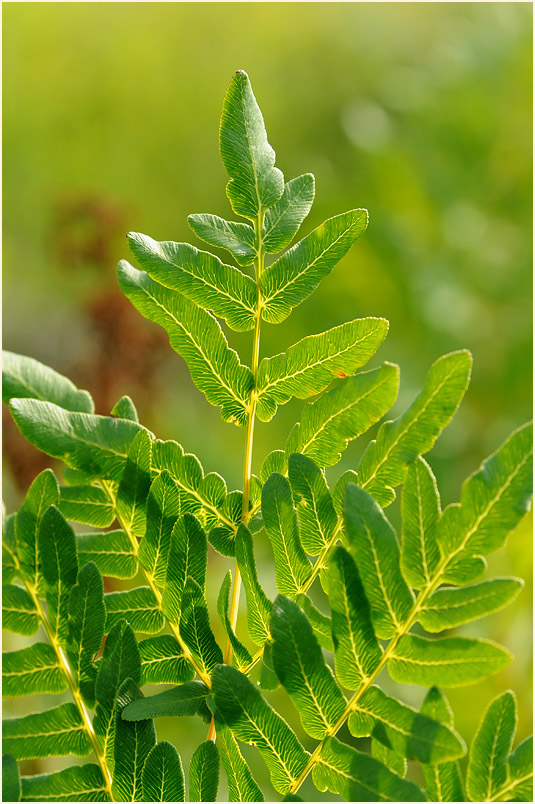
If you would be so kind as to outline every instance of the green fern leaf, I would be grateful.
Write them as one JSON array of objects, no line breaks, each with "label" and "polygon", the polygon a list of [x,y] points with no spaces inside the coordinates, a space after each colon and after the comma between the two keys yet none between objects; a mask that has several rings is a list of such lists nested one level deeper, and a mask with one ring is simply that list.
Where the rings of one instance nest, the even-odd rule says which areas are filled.
[{"label": "green fern leaf", "polygon": [[129,420],[135,422],[139,422],[138,414],[133,401],[128,395],[123,395],[113,407],[111,411],[111,415],[120,418]]},{"label": "green fern leaf", "polygon": [[104,603],[103,581],[95,563],[89,562],[78,574],[77,582],[70,593],[67,650],[69,662],[82,697],[90,706],[94,706],[97,670],[93,660],[101,646],[106,620],[106,611]]},{"label": "green fern leaf", "polygon": [[230,569],[225,576],[218,596],[217,605],[218,613],[221,621],[224,627],[229,641],[232,647],[233,653],[237,664],[240,668],[249,664],[252,658],[250,653],[237,637],[232,626],[229,615],[230,603],[230,594],[232,582],[232,575]]},{"label": "green fern leaf", "polygon": [[125,261],[120,261],[118,268],[118,279],[122,291],[143,316],[161,325],[168,333],[172,347],[187,363],[194,383],[205,395],[209,403],[222,408],[221,414],[224,420],[242,425],[246,424],[249,401],[249,395],[253,382],[251,371],[239,362],[238,354],[230,349],[218,323],[215,318],[179,293],[165,288],[151,280],[145,272],[137,271]]},{"label": "green fern leaf", "polygon": [[410,760],[414,759],[427,764],[436,764],[460,758],[466,753],[466,747],[448,725],[442,724],[387,695],[378,686],[371,686],[356,703],[348,724],[351,732],[358,736],[367,733],[402,756]]},{"label": "green fern leaf", "polygon": [[207,542],[206,535],[196,517],[191,514],[187,513],[178,519],[172,531],[166,584],[163,592],[162,603],[162,609],[167,618],[173,623],[180,624],[183,607],[183,598],[188,577],[194,579],[201,589],[204,590],[207,564]]},{"label": "green fern leaf", "polygon": [[401,568],[404,577],[409,585],[416,589],[427,588],[440,561],[440,554],[435,534],[437,523],[441,514],[440,498],[435,478],[430,467],[420,455],[408,468],[402,495]]},{"label": "green fern leaf", "polygon": [[156,733],[152,720],[144,720],[133,723],[122,719],[122,711],[133,701],[138,700],[141,696],[136,683],[127,678],[122,684],[118,692],[117,698],[115,720],[115,757],[112,789],[114,800],[128,802],[143,801],[143,766],[149,754],[156,744]]},{"label": "green fern leaf", "polygon": [[140,430],[132,441],[129,447],[125,466],[117,492],[116,506],[118,516],[128,531],[137,536],[144,536],[146,528],[146,504],[151,482],[152,439],[147,430]]},{"label": "green fern leaf", "polygon": [[83,534],[78,535],[77,541],[79,566],[83,567],[89,562],[94,562],[103,576],[107,576],[122,579],[129,579],[134,577],[138,570],[138,563],[132,542],[125,532],[121,530]]},{"label": "green fern leaf", "polygon": [[301,541],[306,552],[312,555],[318,555],[323,549],[331,544],[338,520],[324,475],[312,460],[306,456],[295,453],[290,456],[288,463],[288,475],[298,516]]},{"label": "green fern leaf", "polygon": [[8,516],[3,515],[2,520],[2,583],[7,585],[12,583],[19,575],[19,563],[16,556],[15,535],[15,526],[16,514],[12,514]]},{"label": "green fern leaf", "polygon": [[340,742],[335,737],[328,737],[323,743],[319,758],[312,771],[314,783],[321,792],[329,791],[339,795],[347,801],[426,801],[421,790],[416,784],[400,778],[376,759]]},{"label": "green fern leaf", "polygon": [[[428,796],[431,801],[446,802],[460,802],[465,801],[465,795],[459,763],[455,761],[435,765],[424,764],[422,768]],[[438,722],[453,728],[453,715],[449,703],[441,691],[436,687],[432,687],[427,694],[420,709],[421,714],[429,717]]]},{"label": "green fern leaf", "polygon": [[318,739],[323,739],[338,721],[345,709],[346,701],[325,661],[320,647],[306,616],[296,603],[280,595],[274,601],[271,622],[273,664],[277,675],[289,694],[299,713],[303,727],[309,735]]},{"label": "green fern leaf", "polygon": [[63,460],[71,468],[82,472],[86,483],[102,478],[120,480],[124,466],[129,445],[136,434],[141,428],[140,424],[122,419],[67,411],[51,403],[30,399],[15,399],[10,402],[11,413],[19,429],[28,441],[50,456]]},{"label": "green fern leaf", "polygon": [[13,757],[8,754],[3,754],[2,759],[2,800],[6,802],[19,802],[21,794],[21,784],[18,767],[17,763]]},{"label": "green fern leaf", "polygon": [[260,278],[260,285],[263,297],[262,318],[271,323],[280,323],[288,316],[293,308],[303,302],[316,288],[321,280],[327,275],[349,250],[351,246],[366,229],[368,221],[367,210],[357,209],[330,218],[295,245],[263,272]]},{"label": "green fern leaf", "polygon": [[191,759],[189,769],[189,802],[211,802],[216,801],[219,782],[219,752],[216,744],[209,739],[199,745],[195,751]]},{"label": "green fern leaf", "polygon": [[3,721],[3,751],[13,756],[16,760],[35,759],[51,756],[85,756],[91,752],[91,745],[79,711],[73,703],[67,703],[47,711]]},{"label": "green fern leaf", "polygon": [[306,765],[308,755],[302,747],[294,733],[286,723],[266,702],[257,688],[239,671],[229,666],[222,665],[215,668],[212,678],[212,691],[217,709],[226,724],[239,739],[246,743],[254,743],[267,764],[274,788],[283,795],[288,791]]},{"label": "green fern leaf", "polygon": [[121,713],[124,720],[135,721],[168,716],[193,716],[199,714],[209,720],[211,715],[206,705],[206,699],[210,692],[209,688],[201,681],[191,681],[149,697],[141,697],[134,700],[125,707]]},{"label": "green fern leaf", "polygon": [[365,432],[387,412],[394,403],[397,395],[399,382],[399,369],[395,364],[385,363],[381,368],[361,373],[345,379],[335,387],[304,407],[298,432],[298,443],[295,450],[309,456],[322,468],[337,464],[349,441]]},{"label": "green fern leaf", "polygon": [[180,512],[180,505],[178,487],[168,471],[164,470],[155,479],[150,488],[146,504],[147,516],[147,523],[146,532],[139,546],[138,557],[141,565],[157,585],[164,586],[167,572],[167,565],[171,541],[171,533]]},{"label": "green fern leaf", "polygon": [[506,785],[502,789],[496,800],[501,801],[518,801],[531,802],[533,799],[533,737],[529,737],[519,744],[509,757],[507,770],[508,772]]},{"label": "green fern leaf", "polygon": [[175,683],[184,683],[193,679],[194,671],[191,662],[187,660],[181,647],[175,638],[169,634],[165,634],[142,640],[138,643],[141,662],[142,684]]},{"label": "green fern leaf", "polygon": [[107,615],[106,622],[106,634],[123,619],[129,623],[134,631],[146,634],[156,634],[164,628],[165,620],[153,591],[148,587],[144,586],[124,591],[108,593],[104,597]]},{"label": "green fern leaf", "polygon": [[284,187],[284,180],[282,172],[274,167],[275,153],[268,142],[262,115],[254,96],[248,76],[244,71],[240,70],[234,76],[226,92],[221,118],[220,131],[220,152],[223,163],[230,178],[227,188],[227,195],[235,213],[249,219],[256,219],[261,213],[263,209],[271,206],[281,198]]},{"label": "green fern leaf", "polygon": [[358,689],[364,679],[371,674],[381,659],[382,651],[376,638],[371,619],[370,607],[355,564],[348,552],[342,546],[337,546],[332,555],[328,572],[328,593],[332,616],[332,629],[335,652],[335,665],[336,675],[341,684],[349,689]]},{"label": "green fern leaf", "polygon": [[77,579],[78,567],[76,544],[76,538],[73,530],[58,509],[54,506],[50,506],[44,514],[40,523],[38,535],[38,543],[42,566],[42,572],[45,582],[45,591],[47,603],[47,613],[55,638],[60,644],[64,645],[67,638],[69,597]]},{"label": "green fern leaf", "polygon": [[57,656],[51,645],[47,643],[37,642],[30,646],[13,652],[2,652],[2,693],[4,697],[17,697],[44,693],[55,694],[63,691],[68,687]]},{"label": "green fern leaf", "polygon": [[434,592],[426,601],[418,617],[419,621],[426,630],[433,633],[442,631],[486,616],[506,606],[515,599],[525,584],[521,579],[513,578],[497,578],[492,580],[456,589],[440,589]]},{"label": "green fern leaf", "polygon": [[289,245],[297,233],[303,221],[307,216],[313,203],[315,192],[315,180],[313,174],[307,173],[293,179],[286,183],[281,198],[267,210],[262,231],[262,245],[266,252],[272,254],[278,253]]},{"label": "green fern leaf", "polygon": [[209,676],[215,666],[223,661],[223,655],[211,629],[207,604],[203,590],[194,578],[190,576],[186,579],[182,600],[182,612],[180,622],[180,635],[205,674]]},{"label": "green fern leaf", "polygon": [[217,734],[217,744],[220,750],[220,754],[228,781],[228,801],[233,802],[264,802],[264,797],[240,751],[237,743],[230,730],[222,722],[219,717],[216,722]]},{"label": "green fern leaf", "polygon": [[175,802],[185,802],[185,789],[184,774],[181,759],[175,747],[167,741],[163,741],[156,744],[148,754],[143,767],[142,779],[143,793],[142,801]]},{"label": "green fern leaf", "polygon": [[282,593],[294,598],[301,591],[301,587],[311,574],[311,564],[304,551],[300,541],[297,516],[293,503],[291,488],[287,480],[281,475],[273,473],[263,487],[262,492],[262,512],[265,528],[272,545],[275,561],[275,573],[277,584],[277,589]]},{"label": "green fern leaf", "polygon": [[40,571],[40,563],[38,539],[38,534],[42,519],[50,505],[57,505],[59,500],[59,490],[57,481],[51,469],[46,469],[37,476],[30,486],[25,499],[14,520],[14,527],[16,550],[21,577],[36,591],[43,592],[43,581]]},{"label": "green fern leaf", "polygon": [[100,528],[109,527],[115,519],[115,514],[113,504],[102,488],[90,485],[83,486],[60,486],[59,510],[66,519]]},{"label": "green fern leaf", "polygon": [[255,283],[251,278],[232,266],[223,264],[215,255],[198,249],[186,243],[158,242],[143,234],[130,232],[128,236],[130,247],[144,271],[159,284],[183,294],[192,302],[211,312],[216,316],[225,320],[230,328],[239,331],[251,330],[255,325],[255,314],[257,293]]},{"label": "green fern leaf", "polygon": [[27,777],[22,777],[22,796],[21,801],[36,802],[90,802],[109,801],[107,790],[100,768],[95,764],[86,764],[81,766],[70,767],[58,772]]},{"label": "green fern leaf", "polygon": [[389,672],[393,679],[398,682],[428,686],[456,687],[477,682],[503,669],[511,660],[511,654],[503,648],[492,642],[464,637],[445,638],[432,640],[410,634],[401,637],[388,664]]},{"label": "green fern leaf", "polygon": [[380,318],[364,318],[346,323],[320,334],[307,337],[292,346],[284,353],[262,360],[258,370],[257,393],[257,414],[260,420],[269,421],[275,413],[278,405],[286,404],[292,397],[305,399],[325,389],[335,377],[352,375],[374,355],[386,336],[389,322]]},{"label": "green fern leaf", "polygon": [[271,602],[267,597],[258,580],[251,533],[245,525],[240,525],[236,538],[236,559],[238,567],[242,576],[245,589],[247,604],[247,615],[248,633],[253,642],[258,645],[264,645],[269,636],[269,624],[271,613]]},{"label": "green fern leaf", "polygon": [[94,404],[91,396],[86,390],[80,390],[67,378],[45,365],[32,358],[3,350],[2,357],[2,400],[7,403],[14,398],[31,398],[51,402],[67,410],[88,413],[94,413]]},{"label": "green fern leaf", "polygon": [[465,481],[461,496],[461,503],[449,506],[444,512],[438,527],[437,537],[444,560],[443,580],[449,583],[464,584],[480,574],[484,567],[482,555],[495,551],[503,545],[509,532],[515,527],[529,508],[532,494],[532,426],[530,422],[515,431],[496,452],[483,463],[480,469]]},{"label": "green fern leaf", "polygon": [[238,264],[243,267],[251,265],[256,257],[255,240],[255,233],[253,228],[248,224],[241,223],[225,220],[213,214],[203,213],[188,215],[188,223],[193,232],[203,241],[213,246],[225,249],[231,253]]},{"label": "green fern leaf", "polygon": [[351,553],[355,561],[371,607],[372,620],[375,631],[380,638],[387,639],[395,635],[408,617],[414,603],[413,595],[402,577],[399,564],[400,560],[400,551],[395,532],[377,503],[367,492],[350,483],[346,488],[345,505],[345,525]]},{"label": "green fern leaf", "polygon": [[11,584],[3,583],[2,588],[2,624],[5,629],[13,633],[17,633],[26,636],[30,636],[34,634],[38,631],[40,624],[40,618],[34,602],[26,590],[26,589]]},{"label": "green fern leaf", "polygon": [[372,441],[365,452],[358,467],[359,485],[367,490],[382,507],[386,507],[395,497],[394,487],[403,482],[407,466],[419,455],[429,451],[442,431],[452,418],[463,397],[469,382],[472,359],[468,351],[459,351],[441,357],[431,366],[423,389],[406,411],[396,420],[383,424],[379,431],[376,441]]},{"label": "green fern leaf", "polygon": [[406,775],[407,767],[407,760],[375,738],[371,739],[371,756],[379,761],[383,765],[384,765],[395,774],[403,779]]},{"label": "green fern leaf", "polygon": [[331,618],[322,613],[318,608],[316,608],[310,599],[306,594],[300,594],[295,600],[304,612],[313,630],[315,637],[322,648],[334,653],[334,647],[332,635],[332,625]]},{"label": "green fern leaf", "polygon": [[511,750],[517,724],[517,710],[515,696],[511,691],[507,691],[493,700],[487,709],[471,744],[467,773],[467,791],[471,801],[485,801],[492,800],[506,784],[507,776],[507,760]]}]

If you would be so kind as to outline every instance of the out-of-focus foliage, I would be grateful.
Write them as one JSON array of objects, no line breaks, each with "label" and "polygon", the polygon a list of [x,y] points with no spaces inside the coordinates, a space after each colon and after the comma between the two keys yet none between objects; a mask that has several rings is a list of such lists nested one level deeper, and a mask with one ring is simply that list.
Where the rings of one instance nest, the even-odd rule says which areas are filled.
[{"label": "out-of-focus foliage", "polygon": [[[234,70],[244,68],[251,75],[285,177],[314,172],[319,195],[302,233],[334,214],[359,205],[370,210],[370,226],[358,245],[323,283],[322,292],[295,309],[284,328],[263,327],[261,351],[273,356],[312,331],[368,315],[390,319],[390,333],[377,359],[399,362],[404,367],[398,413],[410,402],[436,356],[464,347],[475,355],[472,384],[456,420],[429,457],[447,501],[458,499],[461,481],[515,427],[529,417],[531,405],[531,6],[519,3],[448,4],[266,3],[67,4],[8,4],[4,9],[4,347],[43,360],[93,392],[99,413],[107,413],[122,394],[130,393],[145,424],[199,455],[208,472],[225,465],[229,483],[239,485],[243,432],[222,426],[217,410],[206,404],[162,336],[124,303],[115,287],[114,266],[125,250],[124,231],[149,231],[158,239],[191,240],[186,214],[204,210],[229,218],[231,211],[221,192],[227,180],[219,159],[216,135],[221,96]],[[506,613],[487,618],[489,634],[505,633],[517,660],[504,672],[468,691],[454,690],[450,696],[460,732],[468,739],[476,728],[471,714],[508,685],[520,692],[528,667],[529,594],[527,589]],[[8,511],[19,502],[19,492],[42,468],[33,453],[23,452],[22,439],[6,430]],[[255,470],[269,450],[282,445],[303,403],[295,400],[282,408],[270,425],[256,425]],[[530,528],[525,525],[508,550],[494,558],[500,573],[529,577]],[[332,477],[357,464],[358,446],[349,449]],[[250,334],[236,334],[230,343],[249,359]],[[529,733],[528,706],[520,710],[519,737]],[[268,547],[259,543],[257,560],[268,555]],[[204,739],[202,727],[190,743]]]}]

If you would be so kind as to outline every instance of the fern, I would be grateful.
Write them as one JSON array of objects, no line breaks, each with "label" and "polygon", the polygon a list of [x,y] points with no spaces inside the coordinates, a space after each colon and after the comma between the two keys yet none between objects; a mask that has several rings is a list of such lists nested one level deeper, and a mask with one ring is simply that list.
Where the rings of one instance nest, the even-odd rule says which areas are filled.
[{"label": "fern", "polygon": [[[4,398],[21,433],[36,447],[66,464],[61,487],[50,469],[37,475],[19,511],[4,518],[3,538],[3,627],[33,642],[3,656],[3,695],[68,694],[58,705],[4,723],[3,791],[11,801],[185,801],[216,800],[223,765],[231,801],[262,801],[274,792],[261,790],[239,747],[252,743],[267,766],[275,792],[294,801],[309,775],[317,789],[353,801],[485,801],[532,800],[531,742],[513,748],[517,701],[510,691],[491,702],[469,750],[466,780],[458,762],[468,752],[441,688],[476,683],[506,666],[512,658],[505,647],[451,630],[505,607],[522,590],[522,579],[484,577],[486,555],[500,548],[529,507],[531,488],[531,426],[520,427],[464,482],[460,502],[443,509],[432,468],[424,458],[454,415],[468,387],[472,357],[464,350],[442,356],[431,366],[421,392],[396,419],[383,422],[355,469],[344,472],[330,489],[324,471],[337,463],[348,444],[381,420],[396,400],[400,370],[391,363],[361,371],[383,342],[389,325],[383,318],[361,318],[304,339],[281,354],[259,359],[261,321],[280,323],[313,292],[367,228],[368,214],[362,208],[335,215],[295,244],[291,245],[314,200],[314,178],[309,173],[287,182],[278,168],[247,74],[239,70],[226,93],[221,121],[220,152],[229,176],[227,196],[240,223],[209,214],[190,215],[189,226],[203,242],[227,250],[237,266],[186,243],[159,242],[142,233],[129,233],[129,245],[141,270],[122,260],[117,270],[120,288],[143,316],[163,327],[209,404],[220,407],[223,420],[246,428],[243,490],[229,492],[221,474],[205,473],[198,459],[175,441],[160,441],[140,423],[132,400],[123,396],[108,416],[96,415],[90,394],[30,357],[4,354]],[[291,397],[309,400],[286,442],[264,458],[258,478],[251,473],[255,418],[268,422]],[[207,739],[195,749],[186,775],[177,748],[157,738],[153,721],[163,716],[198,717],[208,725]],[[217,607],[227,644],[217,644],[206,596],[208,545],[236,562],[221,579]],[[278,596],[272,602],[265,593],[255,562],[255,536],[263,527],[271,544]],[[86,763],[43,775],[19,777],[19,760],[68,755],[88,758]],[[430,687],[419,712],[379,686],[384,668],[395,682]],[[252,331],[253,353],[250,367],[230,348],[218,318],[235,331]],[[297,734],[266,698],[280,685],[300,717]],[[401,487],[401,529],[399,538],[385,511]],[[104,593],[103,577],[133,580],[129,589]],[[247,604],[246,622],[237,622],[241,585]],[[139,689],[146,684],[172,685],[147,697]],[[407,760],[423,765],[420,777],[407,770]],[[94,529],[75,533],[69,521]],[[279,255],[266,267],[266,254]]]}]

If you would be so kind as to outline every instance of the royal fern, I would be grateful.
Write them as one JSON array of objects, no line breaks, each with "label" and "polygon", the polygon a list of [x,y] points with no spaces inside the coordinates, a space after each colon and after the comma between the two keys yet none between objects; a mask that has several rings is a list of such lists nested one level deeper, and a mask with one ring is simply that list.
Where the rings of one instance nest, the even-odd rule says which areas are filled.
[{"label": "royal fern", "polygon": [[[188,224],[201,241],[228,251],[236,266],[194,246],[132,233],[127,237],[138,268],[122,260],[117,270],[121,290],[143,316],[163,327],[209,403],[221,408],[223,420],[246,428],[243,490],[229,492],[221,474],[205,473],[198,459],[175,441],[160,441],[140,423],[132,400],[124,396],[107,416],[95,415],[91,394],[29,357],[4,353],[4,398],[21,433],[36,447],[65,464],[62,486],[50,469],[37,476],[18,512],[5,517],[3,533],[3,628],[33,640],[25,647],[3,653],[3,692],[8,697],[65,694],[58,706],[4,721],[3,798],[12,801],[185,801],[215,801],[223,765],[231,802],[273,799],[273,790],[262,792],[238,744],[254,744],[268,768],[274,792],[295,801],[309,775],[317,789],[352,801],[530,801],[532,793],[531,741],[512,747],[516,725],[516,698],[507,691],[490,704],[469,750],[466,781],[458,761],[468,752],[441,688],[475,683],[504,668],[513,658],[506,649],[490,641],[450,631],[507,606],[523,588],[521,578],[485,578],[486,555],[499,549],[530,507],[532,427],[521,426],[464,482],[460,502],[443,508],[433,470],[424,458],[454,415],[468,387],[472,357],[464,350],[441,356],[431,366],[421,392],[397,418],[384,422],[356,465],[329,488],[325,474],[351,442],[379,421],[396,401],[400,371],[392,363],[361,371],[383,342],[389,325],[382,317],[358,319],[299,341],[281,354],[260,359],[261,322],[280,323],[315,290],[366,229],[369,214],[361,208],[334,215],[294,245],[290,246],[314,199],[314,178],[309,173],[287,182],[278,168],[247,74],[239,70],[226,93],[221,121],[219,151],[230,178],[226,191],[233,211],[247,222],[228,221],[211,214],[190,215]],[[251,474],[255,418],[268,422],[290,398],[309,399],[285,444],[264,457],[258,477]],[[207,739],[194,750],[186,778],[177,747],[158,739],[153,721],[163,716],[198,717],[207,724]],[[227,645],[217,643],[205,591],[209,546],[235,560],[234,570],[223,575],[217,605]],[[255,539],[262,528],[272,546],[277,593],[273,601],[265,593],[255,560]],[[19,760],[68,755],[90,758],[86,763],[38,776],[19,776]],[[379,685],[384,668],[395,682],[430,687],[419,711]],[[299,716],[303,733],[297,734],[269,702],[269,691],[281,684]],[[230,348],[218,318],[235,331],[253,331],[253,353],[250,367]],[[401,530],[399,538],[385,511],[401,487]],[[103,577],[133,581],[130,588],[104,593]],[[238,603],[243,582],[248,613],[237,634]],[[140,688],[146,684],[172,685],[145,698]],[[407,771],[407,760],[423,765],[420,776]],[[265,254],[280,255],[266,267]]]}]

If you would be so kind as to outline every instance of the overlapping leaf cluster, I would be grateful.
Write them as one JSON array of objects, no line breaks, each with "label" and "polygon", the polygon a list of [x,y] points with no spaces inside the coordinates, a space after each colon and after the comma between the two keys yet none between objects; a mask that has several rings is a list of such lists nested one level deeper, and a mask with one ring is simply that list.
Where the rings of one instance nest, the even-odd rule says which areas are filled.
[{"label": "overlapping leaf cluster", "polygon": [[[505,649],[489,641],[446,632],[507,606],[523,588],[520,578],[485,578],[485,555],[500,548],[528,508],[531,491],[531,426],[520,427],[464,484],[460,502],[442,509],[436,479],[424,458],[456,412],[468,385],[472,358],[464,350],[440,357],[431,367],[421,392],[399,417],[383,423],[354,470],[346,471],[330,489],[323,470],[336,464],[347,445],[381,419],[396,400],[400,373],[393,363],[360,372],[386,337],[387,322],[380,318],[357,319],[294,344],[285,353],[259,360],[260,322],[280,323],[313,292],[367,226],[367,211],[358,209],[331,218],[288,249],[314,201],[314,178],[309,174],[284,182],[246,73],[238,72],[226,93],[221,123],[219,150],[230,178],[226,194],[242,224],[206,214],[189,216],[190,227],[201,240],[230,252],[236,266],[186,243],[160,242],[134,232],[128,238],[141,271],[123,260],[118,267],[119,286],[142,315],[162,326],[209,403],[219,406],[224,420],[247,428],[243,491],[229,491],[221,475],[208,472],[175,441],[161,441],[140,424],[132,400],[123,396],[108,416],[95,415],[91,396],[57,373],[27,357],[4,354],[4,397],[22,434],[38,448],[66,464],[63,486],[48,469],[35,479],[19,512],[5,518],[3,542],[3,620],[7,630],[40,640],[3,656],[3,695],[69,694],[69,700],[42,712],[4,721],[4,799],[14,800],[184,801],[186,792],[180,755],[169,742],[157,742],[153,719],[162,716],[198,716],[210,724],[207,740],[196,749],[189,767],[189,801],[212,801],[218,793],[220,759],[226,771],[230,801],[261,801],[264,797],[240,750],[239,742],[254,744],[267,765],[275,791],[293,801],[309,774],[317,788],[348,800],[391,801],[531,800],[529,741],[511,751],[516,723],[515,695],[507,692],[491,703],[471,747],[466,784],[457,762],[467,752],[441,688],[475,683],[506,666],[512,657]],[[283,446],[265,457],[257,478],[250,472],[254,418],[267,421],[292,397],[309,400]],[[216,606],[228,641],[224,651],[212,633],[206,594],[208,544],[237,563],[224,577]],[[47,775],[19,778],[17,761],[48,756],[90,756],[95,761]],[[254,540],[263,528],[272,547],[278,596],[271,602],[257,575]],[[384,692],[376,681],[386,667],[393,681],[431,687],[419,712]],[[298,736],[268,702],[269,691],[282,684],[300,716],[304,737]],[[218,318],[235,331],[254,330],[251,368],[230,348]],[[235,632],[240,578],[244,584],[247,607],[246,638]],[[401,527],[399,538],[384,512],[401,485]],[[353,738],[371,738],[369,754],[336,736],[346,723]],[[406,777],[408,760],[422,763],[425,790]],[[132,581],[131,589],[104,593],[102,577]],[[139,690],[146,683],[174,685],[146,698]],[[285,251],[266,268],[264,255]]]}]

